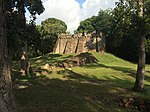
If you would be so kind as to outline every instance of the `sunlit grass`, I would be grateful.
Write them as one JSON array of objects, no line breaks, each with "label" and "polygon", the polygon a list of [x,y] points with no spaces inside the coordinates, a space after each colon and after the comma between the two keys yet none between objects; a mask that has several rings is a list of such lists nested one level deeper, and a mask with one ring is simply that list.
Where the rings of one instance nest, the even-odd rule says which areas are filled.
[{"label": "sunlit grass", "polygon": [[[123,108],[118,105],[119,100],[123,97],[137,97],[150,98],[150,75],[149,71],[150,69],[150,65],[146,65],[146,74],[145,81],[146,87],[148,91],[141,93],[136,93],[130,90],[134,84],[137,65],[133,63],[121,59],[113,55],[105,53],[106,54],[92,53],[96,58],[99,62],[96,64],[90,64],[82,66],[72,67],[70,71],[63,68],[58,67],[54,70],[50,70],[45,73],[36,73],[36,76],[32,77],[21,77],[17,76],[14,83],[21,85],[22,84],[28,87],[24,89],[16,88],[15,91],[15,95],[18,107],[19,112],[134,112],[134,110],[128,110]],[[78,55],[76,54],[61,55],[57,54],[46,54],[46,55],[30,59],[33,69],[38,69],[48,63],[48,64],[59,63],[73,56]]]}]

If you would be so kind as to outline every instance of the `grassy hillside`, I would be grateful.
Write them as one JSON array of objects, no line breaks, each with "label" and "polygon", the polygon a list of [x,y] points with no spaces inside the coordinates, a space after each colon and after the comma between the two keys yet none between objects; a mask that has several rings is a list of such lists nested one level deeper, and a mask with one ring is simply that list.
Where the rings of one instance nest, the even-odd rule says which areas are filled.
[{"label": "grassy hillside", "polygon": [[[147,91],[142,93],[136,93],[130,90],[134,84],[137,65],[126,61],[107,53],[103,54],[96,53],[92,53],[94,57],[98,60],[98,64],[89,64],[81,66],[71,67],[71,69],[65,69],[62,67],[57,67],[52,65],[55,63],[60,63],[65,60],[77,54],[62,55],[56,54],[49,54],[39,57],[31,59],[30,61],[32,65],[34,73],[33,75],[28,77],[24,76],[20,76],[17,71],[18,70],[17,66],[17,62],[14,63],[14,73],[13,78],[15,87],[15,95],[19,112],[133,112],[137,110],[125,109],[119,105],[120,99],[127,97],[140,97],[145,99],[150,98],[150,65],[146,65],[146,73],[145,82]],[[46,69],[42,69],[47,63],[51,66]]]}]

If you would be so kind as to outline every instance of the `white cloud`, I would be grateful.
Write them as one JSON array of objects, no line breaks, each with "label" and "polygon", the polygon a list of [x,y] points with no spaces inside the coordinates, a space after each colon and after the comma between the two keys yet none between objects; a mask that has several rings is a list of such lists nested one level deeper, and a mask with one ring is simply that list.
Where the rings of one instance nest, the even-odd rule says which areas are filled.
[{"label": "white cloud", "polygon": [[86,1],[82,4],[82,8],[81,8],[79,3],[75,0],[45,0],[43,4],[45,8],[45,9],[44,13],[39,16],[37,16],[37,24],[39,24],[46,19],[49,18],[53,17],[59,19],[63,20],[67,25],[68,29],[71,33],[75,30],[76,30],[79,25],[80,21],[85,19],[94,15],[97,15],[99,10],[102,9],[113,8],[115,6],[115,2],[119,0],[84,0]]}]

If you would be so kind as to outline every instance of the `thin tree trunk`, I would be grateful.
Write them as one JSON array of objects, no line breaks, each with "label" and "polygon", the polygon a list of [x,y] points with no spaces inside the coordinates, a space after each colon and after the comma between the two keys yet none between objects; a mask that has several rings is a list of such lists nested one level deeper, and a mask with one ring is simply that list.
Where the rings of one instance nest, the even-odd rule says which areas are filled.
[{"label": "thin tree trunk", "polygon": [[138,0],[138,9],[139,7],[138,14],[140,20],[139,23],[139,31],[140,29],[139,34],[139,60],[137,70],[136,76],[136,80],[133,88],[134,91],[143,91],[144,89],[144,82],[145,66],[145,56],[146,58],[145,53],[145,37],[143,33],[142,26],[143,28],[142,24],[143,12],[143,0]]},{"label": "thin tree trunk", "polygon": [[96,52],[99,52],[99,44],[97,34],[96,37]]},{"label": "thin tree trunk", "polygon": [[4,6],[5,6],[4,4],[5,0],[0,0],[0,19],[1,17],[0,24],[0,112],[16,112],[15,108],[15,104],[13,98],[12,89],[12,85],[10,71],[9,59],[8,55],[7,44],[6,31],[6,27],[4,13],[5,9]]}]

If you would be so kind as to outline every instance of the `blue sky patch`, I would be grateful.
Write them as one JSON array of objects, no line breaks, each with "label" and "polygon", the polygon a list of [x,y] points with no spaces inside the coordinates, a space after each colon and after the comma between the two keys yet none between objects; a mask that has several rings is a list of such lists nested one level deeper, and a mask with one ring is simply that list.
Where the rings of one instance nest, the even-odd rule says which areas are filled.
[{"label": "blue sky patch", "polygon": [[81,8],[82,6],[82,4],[86,1],[84,0],[76,0],[80,5]]}]

